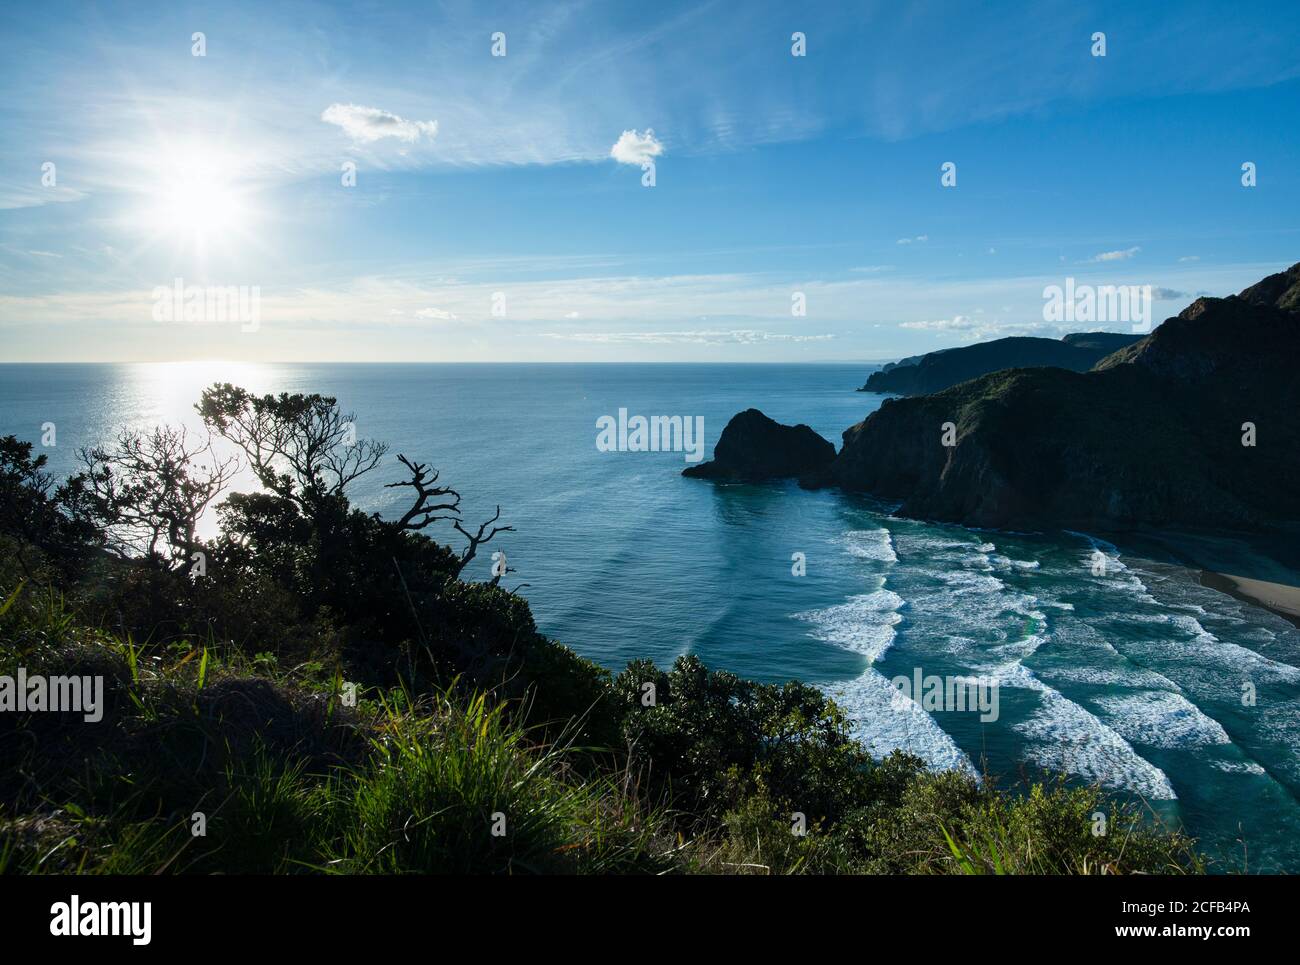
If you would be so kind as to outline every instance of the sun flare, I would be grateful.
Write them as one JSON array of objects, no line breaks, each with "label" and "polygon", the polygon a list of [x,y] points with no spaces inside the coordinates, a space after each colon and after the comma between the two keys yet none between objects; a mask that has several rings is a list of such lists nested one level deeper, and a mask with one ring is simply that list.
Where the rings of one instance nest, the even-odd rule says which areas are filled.
[{"label": "sun flare", "polygon": [[163,153],[159,159],[138,216],[139,225],[157,240],[167,240],[181,246],[190,244],[203,248],[249,232],[256,215],[246,188],[239,183],[238,166],[232,159],[206,151],[187,150]]}]

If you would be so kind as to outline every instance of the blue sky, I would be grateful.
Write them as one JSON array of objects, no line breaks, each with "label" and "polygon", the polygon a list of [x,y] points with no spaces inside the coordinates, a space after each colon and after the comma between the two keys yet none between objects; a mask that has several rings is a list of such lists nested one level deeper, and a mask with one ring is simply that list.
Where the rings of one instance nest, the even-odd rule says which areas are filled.
[{"label": "blue sky", "polygon": [[[1006,335],[1128,325],[1056,325],[1043,321],[1044,286],[1078,283],[1153,285],[1157,320],[1178,312],[1199,293],[1226,294],[1300,260],[1300,4],[702,4],[425,2],[417,4],[127,4],[7,5],[0,17],[0,321],[5,360],[484,360],[806,361],[886,359]],[[187,285],[256,288],[260,313],[255,327],[221,319],[157,320],[158,290],[179,278]],[[653,150],[655,186],[642,184],[645,144]],[[940,165],[957,165],[956,187],[940,186]],[[1257,186],[1242,187],[1242,163],[1256,164]],[[791,56],[793,32],[806,35],[806,57]],[[1106,57],[1092,56],[1094,32],[1106,33]],[[193,56],[193,33],[204,33],[206,56]],[[806,315],[791,314],[793,293],[804,294]],[[505,34],[505,56],[492,56],[495,32]],[[356,185],[343,186],[344,163],[355,164]]]}]

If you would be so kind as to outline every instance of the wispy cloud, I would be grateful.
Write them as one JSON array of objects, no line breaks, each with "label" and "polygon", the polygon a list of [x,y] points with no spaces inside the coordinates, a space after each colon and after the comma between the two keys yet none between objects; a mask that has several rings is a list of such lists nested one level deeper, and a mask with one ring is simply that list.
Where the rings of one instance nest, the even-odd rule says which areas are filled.
[{"label": "wispy cloud", "polygon": [[899,327],[906,329],[948,332],[954,331],[961,332],[970,331],[976,327],[975,321],[966,315],[958,315],[948,319],[925,320],[900,323]]},{"label": "wispy cloud", "polygon": [[995,319],[975,318],[965,315],[956,315],[951,318],[900,323],[899,327],[904,329],[933,332],[939,335],[955,335],[966,341],[976,341],[1013,336],[1057,337],[1067,333],[1081,330],[1081,326],[1075,323],[1053,324],[1037,321],[1016,321],[1006,322]]},{"label": "wispy cloud", "polygon": [[438,134],[438,121],[412,121],[378,108],[336,103],[329,106],[321,115],[321,120],[339,127],[353,140],[360,143],[369,143],[385,138],[392,138],[409,143],[417,141],[424,137],[433,138]]},{"label": "wispy cloud", "polygon": [[832,334],[799,335],[755,330],[696,330],[690,331],[641,332],[563,333],[550,332],[542,333],[542,337],[563,340],[609,344],[641,343],[646,344],[753,344],[765,342],[803,342],[826,341],[836,337]]},{"label": "wispy cloud", "polygon": [[1098,263],[1111,262],[1131,259],[1142,250],[1140,246],[1135,246],[1127,249],[1110,251],[1099,253],[1088,260],[1093,263]]},{"label": "wispy cloud", "polygon": [[[526,280],[500,266],[467,269],[462,263],[409,265],[409,277],[378,275],[334,279],[327,285],[264,285],[260,294],[261,326],[256,335],[241,335],[237,324],[153,321],[151,286],[171,283],[168,276],[144,280],[131,288],[70,293],[44,289],[34,280],[30,294],[0,294],[0,327],[12,358],[85,358],[84,345],[100,345],[90,357],[114,358],[183,357],[197,344],[220,344],[230,357],[368,360],[457,360],[690,359],[779,360],[833,340],[840,358],[879,358],[916,353],[923,338],[931,348],[1011,335],[1057,336],[1086,326],[1042,323],[1044,286],[1062,283],[1058,276],[1010,276],[973,279],[856,275],[821,280],[759,273],[646,276],[573,276]],[[1237,291],[1280,266],[1269,263],[1167,272],[1165,280],[1186,293],[1208,284],[1218,293]],[[806,294],[808,316],[791,318],[791,292]],[[493,314],[493,294],[504,291],[506,314]],[[1146,282],[1131,274],[1108,279],[1117,284]],[[980,306],[999,306],[987,316]]]},{"label": "wispy cloud", "polygon": [[82,200],[88,196],[87,192],[64,187],[43,188],[8,183],[0,185],[0,210],[35,207],[46,204],[75,202]]}]

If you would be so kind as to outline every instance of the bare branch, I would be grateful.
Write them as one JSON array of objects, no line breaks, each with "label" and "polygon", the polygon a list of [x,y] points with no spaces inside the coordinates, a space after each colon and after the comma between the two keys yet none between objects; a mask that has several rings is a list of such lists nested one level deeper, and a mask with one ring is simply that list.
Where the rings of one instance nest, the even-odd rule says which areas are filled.
[{"label": "bare branch", "polygon": [[348,485],[375,468],[389,449],[384,443],[355,438],[355,415],[342,413],[333,397],[282,393],[278,395],[256,396],[237,386],[222,383],[205,390],[197,408],[207,425],[243,449],[261,484],[282,497],[294,501],[306,515],[319,519],[331,502],[344,495]]},{"label": "bare branch", "polygon": [[478,526],[476,533],[471,533],[463,527],[458,519],[453,522],[453,527],[470,541],[460,555],[457,575],[464,571],[465,567],[474,559],[480,546],[488,543],[498,534],[504,532],[514,532],[514,526],[497,526],[493,525],[500,519],[501,512],[498,504],[494,516]]},{"label": "bare branch", "polygon": [[401,530],[419,530],[436,521],[448,519],[458,520],[460,513],[459,507],[461,495],[450,487],[436,485],[440,473],[424,464],[413,462],[400,453],[397,458],[410,472],[412,478],[387,484],[385,488],[411,488],[414,492],[412,505],[394,525]]},{"label": "bare branch", "polygon": [[79,450],[86,469],[82,479],[95,513],[103,523],[109,539],[108,548],[118,556],[144,556],[170,567],[184,564],[198,545],[197,527],[208,506],[222,493],[241,467],[237,457],[220,458],[214,453],[212,437],[192,446],[185,429],[159,425],[147,434],[125,428],[111,445]]}]

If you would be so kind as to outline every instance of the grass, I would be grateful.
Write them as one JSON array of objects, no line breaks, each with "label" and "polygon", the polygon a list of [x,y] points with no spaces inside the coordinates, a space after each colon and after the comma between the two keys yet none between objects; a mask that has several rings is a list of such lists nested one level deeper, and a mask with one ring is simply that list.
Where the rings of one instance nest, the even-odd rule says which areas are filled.
[{"label": "grass", "polygon": [[1,614],[0,666],[59,667],[62,673],[105,671],[107,712],[101,724],[68,723],[56,715],[4,716],[0,744],[7,763],[0,816],[0,872],[146,873],[171,872],[291,873],[656,872],[672,869],[674,840],[665,810],[647,807],[613,776],[580,778],[569,762],[572,750],[563,738],[543,744],[500,703],[451,687],[418,701],[404,692],[371,695],[355,709],[342,707],[326,689],[336,677],[324,672],[314,688],[300,681],[245,676],[205,647],[170,660],[130,641],[80,630],[57,600],[14,593]]},{"label": "grass", "polygon": [[[0,716],[0,873],[386,873],[760,873],[1107,873],[1204,870],[1189,839],[1147,823],[1133,808],[1108,801],[1098,789],[1038,785],[1021,794],[1003,793],[956,774],[933,774],[903,755],[842,775],[852,806],[833,820],[809,816],[803,833],[795,833],[790,810],[758,777],[754,788],[720,814],[685,813],[644,791],[631,757],[583,745],[594,677],[573,685],[574,717],[530,723],[520,700],[503,701],[453,682],[438,690],[363,691],[354,707],[339,701],[341,671],[321,663],[283,669],[263,653],[249,659],[212,641],[156,646],[81,626],[57,594],[21,586],[0,603],[0,674],[25,665],[29,673],[100,674],[105,678],[103,721],[91,725],[59,713]],[[1110,835],[1094,836],[1092,817],[1100,809],[1107,813]],[[574,675],[579,663],[562,657],[551,664]]]}]

